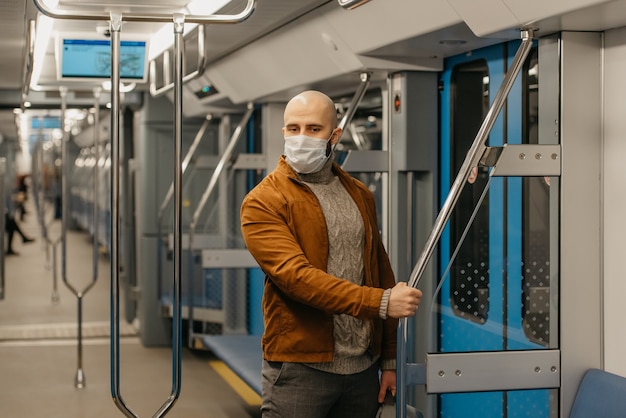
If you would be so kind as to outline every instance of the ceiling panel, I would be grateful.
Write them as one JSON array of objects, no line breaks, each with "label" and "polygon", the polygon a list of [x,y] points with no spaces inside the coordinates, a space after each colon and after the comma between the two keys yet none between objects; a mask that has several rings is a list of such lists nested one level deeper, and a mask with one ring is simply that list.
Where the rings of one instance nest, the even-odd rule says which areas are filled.
[{"label": "ceiling panel", "polygon": [[[209,63],[218,59],[286,23],[331,0],[263,0],[257,2],[256,7],[251,17],[242,22],[234,24],[205,24],[207,62]],[[56,20],[52,32],[79,32],[105,37],[95,28],[100,27],[108,27],[108,21],[96,21]],[[148,5],[156,5],[158,12],[166,14],[179,10],[189,0],[138,0],[129,5],[124,6],[134,13],[141,13],[143,9],[155,13],[154,9],[149,9]],[[52,38],[48,45],[45,62],[39,84],[46,86],[57,86],[55,60],[55,43]],[[120,36],[123,40],[125,35],[152,34],[168,24],[158,23],[132,22],[124,22]],[[85,0],[77,1],[62,1],[61,7],[75,9],[76,7],[103,8],[102,2]],[[247,4],[247,0],[234,0],[217,13],[224,14],[235,14],[241,12]],[[111,2],[105,2],[111,7]],[[171,44],[174,38],[172,33]]]},{"label": "ceiling panel", "polygon": [[2,59],[0,61],[0,89],[11,88],[15,88],[21,85],[21,68],[23,64],[23,51],[25,47],[26,32],[25,17],[26,0],[4,0],[0,2],[0,51]]},{"label": "ceiling panel", "polygon": [[[0,0],[0,100],[0,133],[6,138],[15,137],[16,131],[12,123],[13,117],[12,109],[21,104],[21,91],[26,43],[27,21],[36,17],[37,10],[32,0]],[[300,15],[337,0],[258,0],[253,15],[244,22],[236,24],[208,24],[205,29],[207,60],[210,64],[228,55],[259,38],[294,20]],[[499,36],[493,36],[488,39],[479,39],[470,34],[464,24],[449,28],[441,28],[430,33],[385,45],[377,45],[371,49],[363,48],[360,53],[369,57],[396,60],[409,60],[425,56],[447,56],[475,48],[484,43],[500,42]],[[595,7],[536,22],[540,35],[559,30],[600,30],[626,25],[626,0],[614,0]],[[116,9],[121,8],[138,14],[142,11],[170,13],[182,7],[189,0],[61,0],[60,8],[78,7],[93,10]],[[62,20],[55,23],[56,30],[93,33],[97,35],[96,26],[107,27],[109,22],[77,21]],[[49,81],[51,89],[57,90],[54,42],[49,43],[43,77]],[[122,34],[153,33],[164,24],[126,22],[122,29]],[[237,13],[244,8],[247,0],[234,0],[220,12],[226,14]],[[441,41],[460,38],[467,43],[451,47]],[[375,31],[382,31],[396,22],[382,20]],[[280,56],[268,57],[269,60],[281,60]],[[366,31],[372,28],[362,28]]]},{"label": "ceiling panel", "polygon": [[[26,27],[29,19],[35,19],[38,11],[32,0],[0,0],[0,75],[0,133],[6,138],[16,138],[17,133],[13,121],[13,108],[21,104],[21,90],[26,42]],[[206,41],[207,63],[214,61],[309,11],[332,0],[259,0],[251,17],[240,24],[212,24],[206,26]],[[181,9],[190,0],[136,0],[132,1],[78,0],[61,0],[57,8],[65,10],[102,10],[121,9],[135,13],[172,13]],[[108,27],[108,21],[58,20],[54,23],[53,31],[93,33],[96,37],[102,33],[95,28]],[[40,83],[49,89],[58,90],[56,78],[55,45],[52,37],[49,41]],[[123,22],[122,39],[127,34],[145,34],[154,33],[164,25],[163,23]],[[218,12],[224,14],[234,14],[244,9],[248,0],[234,0]],[[30,95],[36,107],[37,95]],[[49,102],[41,104],[49,107]]]}]

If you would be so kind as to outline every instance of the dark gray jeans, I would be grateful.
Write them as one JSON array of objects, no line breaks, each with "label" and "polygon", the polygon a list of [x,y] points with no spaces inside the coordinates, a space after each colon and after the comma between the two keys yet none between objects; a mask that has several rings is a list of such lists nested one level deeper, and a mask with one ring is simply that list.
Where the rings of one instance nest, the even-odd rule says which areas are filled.
[{"label": "dark gray jeans", "polygon": [[263,418],[374,418],[378,408],[377,398],[379,389],[378,365],[377,363],[365,371],[350,375],[338,375],[317,370],[298,363],[276,362],[263,361],[262,376],[263,403],[261,409]]}]

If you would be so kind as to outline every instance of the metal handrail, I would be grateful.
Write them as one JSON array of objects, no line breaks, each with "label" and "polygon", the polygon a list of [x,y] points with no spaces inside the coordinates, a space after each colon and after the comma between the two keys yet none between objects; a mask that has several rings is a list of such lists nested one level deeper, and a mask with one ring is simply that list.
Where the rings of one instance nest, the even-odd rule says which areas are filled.
[{"label": "metal handrail", "polygon": [[[338,127],[342,129],[342,134],[346,127],[347,126],[352,127],[352,120],[356,111],[364,96],[370,84],[371,74],[366,72],[360,74],[361,82],[350,103],[338,126]],[[352,132],[352,139],[354,143],[359,150],[363,147],[357,140],[353,132]],[[346,157],[343,162],[342,167],[343,167],[348,158]]]},{"label": "metal handrail", "polygon": [[195,230],[199,218],[210,196],[213,191],[222,172],[226,164],[231,158],[235,147],[246,125],[254,110],[253,102],[247,103],[247,109],[243,117],[231,136],[231,139],[219,161],[203,194],[193,215],[190,225],[191,230]]},{"label": "metal handrail", "polygon": [[[141,14],[129,12],[127,13],[122,10],[107,12],[82,11],[74,10],[54,10],[46,5],[42,0],[33,0],[36,6],[43,14],[55,19],[78,20],[102,20],[109,21],[112,14],[123,16],[124,21],[145,22],[153,22],[172,23],[172,13],[155,13]],[[213,23],[238,23],[243,21],[250,17],[255,7],[255,0],[248,0],[245,8],[240,13],[231,15],[216,14],[207,16],[193,15],[185,15],[185,22],[190,23],[202,24]]]},{"label": "metal handrail", "polygon": [[110,345],[111,367],[111,392],[114,403],[127,417],[138,417],[126,404],[121,395],[119,373],[120,363],[119,306],[119,219],[120,161],[120,142],[119,138],[120,132],[120,59],[119,55],[120,49],[120,35],[122,20],[120,15],[112,13],[110,17],[111,41],[111,79],[112,83],[111,96],[111,186],[110,190],[111,212],[111,260],[110,265],[111,285],[110,315],[111,341]]},{"label": "metal handrail", "polygon": [[[0,241],[4,246],[5,238],[5,221],[8,208],[4,204],[6,201],[6,158],[2,157],[0,160],[0,201],[3,202],[3,207],[4,213],[0,220]],[[0,300],[4,300],[5,296],[5,253],[4,249],[0,253]]]},{"label": "metal handrail", "polygon": [[337,126],[343,130],[350,123],[356,111],[370,84],[371,74],[366,72],[360,73],[360,78],[361,82],[346,112],[343,116],[342,119]]},{"label": "metal handrail", "polygon": [[[199,53],[197,66],[195,70],[182,78],[182,83],[184,84],[202,75],[206,68],[206,55],[204,39],[204,26],[198,26],[198,49]],[[171,90],[174,88],[174,82],[169,82],[169,80],[165,79],[165,85],[159,88],[156,87],[156,60],[154,59],[149,62],[150,80],[150,84],[149,88],[151,96],[158,97]],[[163,55],[169,57],[169,52],[164,50]],[[169,68],[164,70],[164,74],[169,73]],[[169,67],[169,61],[163,61],[168,63]]]},{"label": "metal handrail", "polygon": [[93,89],[94,95],[94,107],[95,111],[94,120],[94,155],[95,163],[93,173],[93,186],[94,192],[93,199],[93,217],[94,229],[93,234],[92,269],[93,285],[97,279],[98,275],[99,241],[99,234],[98,221],[100,213],[99,208],[99,169],[100,152],[99,151],[99,129],[98,129],[100,121],[100,97],[102,89],[98,87]]},{"label": "metal handrail", "polygon": [[[200,143],[212,119],[212,115],[207,115],[196,135],[182,162],[182,173],[184,174]],[[174,193],[174,181],[172,181],[159,209],[157,216],[157,221],[159,225],[161,225],[161,221]]]},{"label": "metal handrail", "polygon": [[[67,233],[69,218],[69,189],[68,185],[69,179],[69,155],[68,151],[69,137],[69,133],[65,126],[66,102],[67,88],[63,87],[60,89],[61,101],[61,119],[63,135],[62,154],[62,160],[63,164],[61,181],[63,202],[62,209],[61,232],[62,264],[62,279],[67,288],[77,297],[77,352],[78,350],[77,370],[74,383],[76,388],[84,388],[86,384],[83,366],[82,328],[83,318],[82,312],[84,295],[96,284],[98,272],[98,243],[97,222],[95,225],[93,239],[93,259],[92,280],[80,290],[69,282],[67,271]],[[97,188],[98,186],[98,165],[94,165],[94,222],[97,218],[98,214]],[[97,129],[94,129],[94,137],[96,162],[98,157],[97,142],[98,142]],[[94,91],[96,107],[99,107],[100,88]],[[99,123],[99,117],[96,111],[96,123]],[[56,247],[55,249],[55,260],[56,258]]]},{"label": "metal handrail", "polygon": [[[436,219],[423,251],[409,277],[408,286],[417,287],[426,267],[432,256],[445,226],[448,221],[462,191],[472,168],[477,165],[487,147],[486,143],[489,134],[524,63],[533,45],[533,30],[525,29],[521,31],[522,42],[512,62],[511,69],[507,72],[490,108],[470,148],[446,199]],[[398,331],[399,340],[398,345],[398,356],[399,371],[397,375],[397,403],[399,407],[398,418],[406,418],[407,393],[407,360],[408,320],[404,318],[400,320]]]},{"label": "metal handrail", "polygon": [[[174,193],[174,180],[173,180],[159,209],[157,216],[157,237],[158,241],[157,252],[157,272],[158,294],[162,294],[162,288],[163,276],[162,271],[163,267],[162,258],[162,250],[164,235],[162,231],[163,223],[163,217]],[[207,129],[212,119],[212,115],[207,115],[202,125],[198,131],[182,163],[182,173],[184,174]]]},{"label": "metal handrail", "polygon": [[[60,295],[58,291],[57,256],[57,247],[61,240],[61,234],[55,240],[51,239],[48,230],[48,225],[45,218],[45,201],[43,187],[43,174],[42,170],[43,162],[43,119],[40,116],[38,137],[35,143],[33,154],[32,181],[33,193],[37,214],[37,218],[41,228],[42,240],[45,246],[46,263],[45,266],[46,270],[53,270],[51,302],[56,305],[60,300]],[[52,248],[52,260],[51,262],[50,248]]]},{"label": "metal handrail", "polygon": [[[256,0],[248,0],[245,10],[235,15],[187,16],[181,13],[169,14],[144,14],[128,13],[124,14],[124,20],[143,22],[173,22],[174,33],[175,69],[174,91],[175,113],[175,148],[176,167],[174,192],[176,201],[174,217],[174,305],[172,349],[173,353],[172,388],[170,395],[153,417],[163,417],[173,406],[180,394],[182,362],[181,299],[181,275],[182,199],[181,187],[182,183],[182,172],[180,163],[182,136],[182,59],[183,31],[185,22],[201,24],[212,23],[238,23],[248,18],[254,10]],[[113,167],[111,177],[111,363],[111,392],[115,405],[128,417],[138,417],[122,399],[120,391],[119,371],[119,227],[120,151],[119,153],[120,115],[120,35],[122,24],[122,12],[116,11],[101,13],[84,11],[76,12],[67,10],[53,11],[40,0],[33,0],[37,8],[44,14],[52,18],[76,20],[109,20],[111,35],[111,139],[112,152],[111,163]]]},{"label": "metal handrail", "polygon": [[173,337],[172,346],[172,388],[169,396],[156,413],[154,417],[160,417],[164,415],[171,409],[178,398],[181,390],[182,354],[182,316],[181,312],[182,286],[182,248],[181,244],[182,232],[182,167],[180,162],[182,153],[182,83],[183,61],[183,32],[185,19],[184,15],[174,15],[174,32],[175,36],[174,49],[175,53],[174,78],[175,85],[174,89],[175,117],[175,158],[176,164],[174,188],[175,200],[174,223],[174,287],[173,291],[174,307],[172,322],[172,333]]},{"label": "metal handrail", "polygon": [[[197,223],[202,212],[220,177],[227,162],[231,160],[234,149],[243,133],[246,126],[254,110],[254,106],[252,102],[247,103],[247,109],[235,130],[233,132],[230,140],[215,169],[192,217],[190,224],[188,246],[189,274],[188,288],[193,289],[193,242]],[[188,322],[189,335],[188,338],[191,341],[194,335],[193,320],[193,291],[189,291]]]},{"label": "metal handrail", "polygon": [[27,98],[29,91],[32,76],[33,68],[34,51],[35,43],[35,39],[36,25],[35,20],[29,20],[26,40],[26,44],[28,48],[24,58],[23,70],[22,89],[21,93],[22,105],[23,105]]}]

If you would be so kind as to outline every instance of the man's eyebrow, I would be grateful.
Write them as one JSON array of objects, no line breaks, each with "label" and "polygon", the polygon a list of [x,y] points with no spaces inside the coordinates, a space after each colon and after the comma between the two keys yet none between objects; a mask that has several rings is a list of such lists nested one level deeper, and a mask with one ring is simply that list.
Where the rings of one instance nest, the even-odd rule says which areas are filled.
[{"label": "man's eyebrow", "polygon": [[[303,125],[307,128],[323,128],[324,126],[323,124],[315,123],[306,123]],[[301,124],[299,123],[289,123],[284,126],[286,127],[294,127],[301,126]]]}]

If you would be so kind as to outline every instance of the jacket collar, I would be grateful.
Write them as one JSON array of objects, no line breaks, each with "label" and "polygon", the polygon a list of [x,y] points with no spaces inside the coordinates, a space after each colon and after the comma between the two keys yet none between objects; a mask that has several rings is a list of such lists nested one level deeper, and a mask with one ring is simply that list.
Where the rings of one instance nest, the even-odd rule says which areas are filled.
[{"label": "jacket collar", "polygon": [[[277,172],[289,178],[290,179],[299,183],[303,183],[302,182],[298,175],[292,167],[287,163],[284,155],[280,155],[278,163],[276,169]],[[337,163],[333,162],[332,165],[332,170],[333,174],[339,177],[343,178],[344,182],[346,176],[350,176],[344,171],[343,171]]]}]

